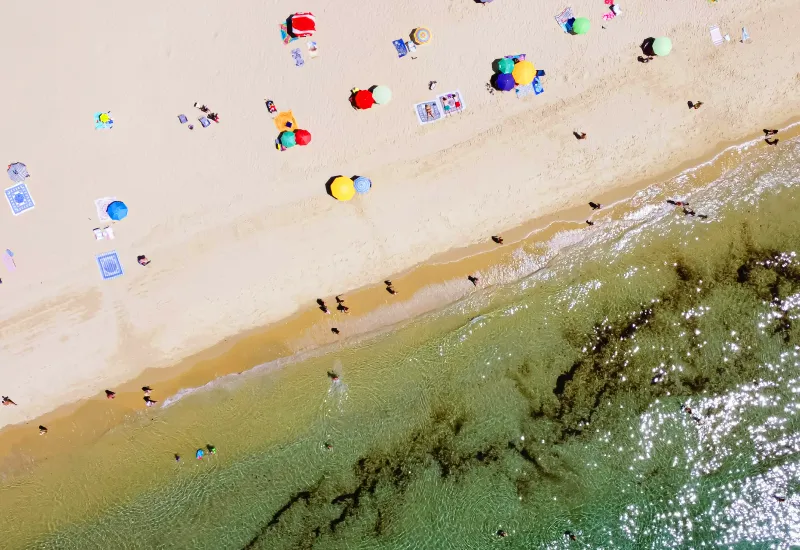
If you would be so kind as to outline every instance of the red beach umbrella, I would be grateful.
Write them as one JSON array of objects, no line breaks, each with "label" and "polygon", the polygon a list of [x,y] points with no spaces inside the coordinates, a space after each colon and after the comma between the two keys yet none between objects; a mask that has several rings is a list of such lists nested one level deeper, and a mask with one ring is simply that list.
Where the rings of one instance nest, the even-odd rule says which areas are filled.
[{"label": "red beach umbrella", "polygon": [[299,129],[294,132],[296,140],[296,144],[300,146],[304,146],[311,142],[312,137],[310,133],[306,130]]},{"label": "red beach umbrella", "polygon": [[316,29],[315,22],[315,18],[313,14],[309,12],[304,12],[300,13],[296,13],[289,17],[288,21],[287,21],[290,34],[295,37],[305,37],[312,36]]},{"label": "red beach umbrella", "polygon": [[375,103],[374,99],[371,92],[367,90],[360,90],[354,95],[353,100],[355,106],[359,109],[368,109],[372,107]]}]

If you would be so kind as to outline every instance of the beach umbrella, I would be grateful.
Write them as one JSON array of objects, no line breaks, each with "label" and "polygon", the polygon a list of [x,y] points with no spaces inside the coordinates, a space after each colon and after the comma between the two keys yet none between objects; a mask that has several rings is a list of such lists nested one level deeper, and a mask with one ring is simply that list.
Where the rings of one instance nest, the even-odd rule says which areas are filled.
[{"label": "beach umbrella", "polygon": [[315,22],[315,18],[313,14],[309,12],[305,12],[301,13],[296,13],[290,16],[287,20],[287,27],[291,36],[296,37],[305,37],[312,36],[316,29]]},{"label": "beach umbrella", "polygon": [[372,91],[372,96],[376,104],[381,105],[387,104],[392,99],[392,93],[388,86],[380,85],[375,87]]},{"label": "beach umbrella", "polygon": [[489,3],[493,1],[494,0],[479,0],[480,3]]},{"label": "beach umbrella", "polygon": [[661,56],[665,56],[669,54],[672,48],[672,44],[670,39],[666,37],[659,37],[654,40],[652,46],[652,50],[656,55]]},{"label": "beach umbrella", "polygon": [[512,72],[513,80],[519,85],[527,85],[532,82],[536,75],[536,71],[534,65],[529,61],[521,61],[516,64]]},{"label": "beach umbrella", "polygon": [[330,186],[330,191],[334,198],[341,201],[349,201],[355,196],[356,192],[353,180],[347,177],[339,176],[333,180]]},{"label": "beach umbrella", "polygon": [[7,172],[11,180],[16,183],[20,183],[24,182],[26,178],[30,176],[28,172],[25,164],[18,162],[8,165]]},{"label": "beach umbrella", "polygon": [[123,219],[128,215],[128,209],[124,202],[118,201],[114,201],[109,204],[106,210],[109,217],[113,220],[118,221]]},{"label": "beach umbrella", "polygon": [[353,98],[353,102],[355,106],[359,109],[369,109],[374,105],[375,101],[372,93],[367,90],[360,90],[354,94]]},{"label": "beach umbrella", "polygon": [[497,89],[501,91],[509,91],[515,88],[515,82],[514,77],[510,74],[504,74],[500,73],[502,74],[497,75],[495,84]]},{"label": "beach umbrella", "polygon": [[306,130],[299,129],[294,132],[295,140],[297,145],[304,146],[311,142],[312,137],[310,133]]},{"label": "beach umbrella", "polygon": [[573,23],[572,27],[573,33],[580,35],[585,34],[589,31],[590,27],[590,21],[586,18],[582,17],[580,18],[576,18]]},{"label": "beach umbrella", "polygon": [[514,68],[514,63],[512,59],[507,58],[503,58],[498,61],[498,69],[501,73],[506,74],[511,74]]},{"label": "beach umbrella", "polygon": [[370,179],[364,176],[360,176],[354,179],[354,188],[357,193],[362,194],[366,193],[371,189],[372,183]]},{"label": "beach umbrella", "polygon": [[415,44],[420,45],[427,44],[431,39],[431,33],[429,29],[421,27],[414,30],[412,38]]},{"label": "beach umbrella", "polygon": [[296,145],[296,137],[294,133],[290,131],[286,131],[280,134],[280,142],[282,146],[286,148],[290,148]]}]

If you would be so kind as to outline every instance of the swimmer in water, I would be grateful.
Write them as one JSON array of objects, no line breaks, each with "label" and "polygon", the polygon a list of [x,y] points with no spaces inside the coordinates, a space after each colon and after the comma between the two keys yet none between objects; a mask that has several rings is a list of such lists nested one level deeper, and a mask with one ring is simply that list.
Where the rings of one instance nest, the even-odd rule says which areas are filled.
[{"label": "swimmer in water", "polygon": [[209,444],[208,446],[207,444],[207,449],[210,454],[216,455],[216,447],[214,446]]},{"label": "swimmer in water", "polygon": [[507,537],[508,535],[508,533],[504,530],[501,529],[496,532],[496,535],[500,537]]},{"label": "swimmer in water", "polygon": [[575,534],[574,534],[570,531],[565,531],[564,534],[565,538],[571,541],[575,541],[577,538]]},{"label": "swimmer in water", "polygon": [[339,378],[338,374],[332,371],[328,371],[327,374],[327,375],[331,380],[331,381],[335,382],[339,380]]},{"label": "swimmer in water", "polygon": [[145,386],[141,388],[144,393],[145,396],[149,396],[152,390],[152,388],[148,386]]},{"label": "swimmer in water", "polygon": [[332,445],[331,443],[326,441],[324,444],[324,448],[327,450],[332,450]]},{"label": "swimmer in water", "polygon": [[589,202],[589,206],[594,210],[600,209],[602,206],[601,204],[592,202]]},{"label": "swimmer in water", "polygon": [[147,395],[146,394],[143,398],[146,404],[146,406],[150,407],[154,405],[158,401],[153,400]]},{"label": "swimmer in water", "polygon": [[174,458],[176,462],[180,462],[181,458],[179,454],[175,453],[177,454],[174,454]]}]

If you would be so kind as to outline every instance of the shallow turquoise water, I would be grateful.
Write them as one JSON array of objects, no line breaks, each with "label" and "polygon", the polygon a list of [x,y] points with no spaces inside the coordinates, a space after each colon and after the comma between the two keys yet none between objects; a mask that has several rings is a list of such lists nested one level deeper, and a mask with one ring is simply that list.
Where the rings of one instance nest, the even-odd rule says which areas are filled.
[{"label": "shallow turquoise water", "polygon": [[[240,549],[449,548],[788,548],[800,545],[800,403],[800,260],[795,253],[800,249],[800,143],[793,139],[780,148],[744,147],[713,182],[701,182],[693,171],[639,193],[629,203],[600,212],[594,228],[560,234],[543,256],[520,247],[515,273],[547,263],[521,280],[482,291],[458,304],[375,339],[269,373],[255,372],[192,394],[112,433],[71,466],[75,482],[124,487],[124,497],[107,500],[72,492],[73,485],[23,482],[0,492],[30,491],[25,507],[8,513],[7,548],[207,547]],[[173,450],[195,445],[199,436],[213,442],[221,452],[210,460],[170,463]],[[686,216],[663,203],[665,198],[687,197],[707,219]],[[136,456],[131,462],[107,464],[91,458],[115,453]],[[46,526],[35,529],[20,518],[50,516]]]}]

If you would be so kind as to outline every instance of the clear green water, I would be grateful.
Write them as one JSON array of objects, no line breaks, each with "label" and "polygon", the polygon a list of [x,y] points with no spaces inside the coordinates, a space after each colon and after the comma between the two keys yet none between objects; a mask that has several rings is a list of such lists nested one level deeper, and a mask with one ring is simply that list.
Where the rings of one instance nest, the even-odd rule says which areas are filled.
[{"label": "clear green water", "polygon": [[[787,548],[800,546],[800,259],[794,253],[800,249],[800,141],[782,139],[781,148],[743,148],[715,182],[701,182],[693,171],[642,192],[628,203],[602,212],[595,227],[559,235],[543,256],[541,247],[521,248],[508,275],[529,271],[547,259],[547,267],[515,282],[479,292],[463,302],[383,336],[281,369],[229,378],[145,414],[110,433],[57,469],[40,465],[0,487],[5,548],[431,549],[538,548]],[[693,208],[710,216],[708,220],[686,217],[664,205],[664,198],[690,195]],[[212,442],[220,451],[211,459],[193,460],[194,448]],[[174,451],[184,454],[180,465],[171,460]],[[337,382],[325,376],[330,369],[341,375]]]}]

